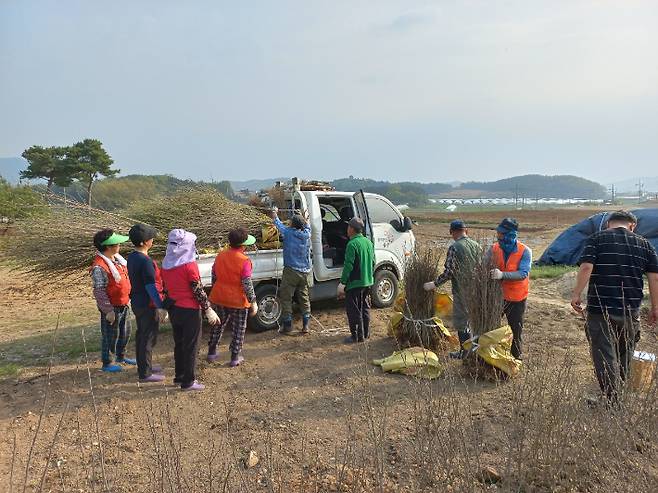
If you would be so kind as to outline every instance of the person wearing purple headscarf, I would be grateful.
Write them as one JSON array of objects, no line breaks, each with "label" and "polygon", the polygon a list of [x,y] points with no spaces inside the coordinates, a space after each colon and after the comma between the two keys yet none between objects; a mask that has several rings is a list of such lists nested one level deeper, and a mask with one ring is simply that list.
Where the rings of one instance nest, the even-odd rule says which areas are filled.
[{"label": "person wearing purple headscarf", "polygon": [[179,384],[183,390],[203,390],[205,386],[196,380],[196,362],[202,329],[202,310],[211,325],[216,325],[221,321],[210,305],[202,284],[196,258],[196,235],[182,229],[174,229],[169,234],[166,254],[162,264],[162,277],[168,293],[168,310],[174,337],[175,383]]}]

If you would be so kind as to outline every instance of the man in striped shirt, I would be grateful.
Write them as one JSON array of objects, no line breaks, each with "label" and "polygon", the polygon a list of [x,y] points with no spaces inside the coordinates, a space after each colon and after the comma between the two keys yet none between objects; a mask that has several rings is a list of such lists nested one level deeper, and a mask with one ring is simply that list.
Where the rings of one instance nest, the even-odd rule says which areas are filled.
[{"label": "man in striped shirt", "polygon": [[646,239],[634,233],[637,220],[632,213],[625,211],[616,211],[609,216],[607,229],[589,236],[579,262],[580,268],[570,304],[577,312],[582,312],[581,295],[588,283],[586,334],[590,343],[593,362],[602,393],[611,401],[615,401],[628,374],[631,359],[640,334],[640,308],[643,297],[643,276],[647,274],[651,300],[650,323],[655,324],[658,317],[658,257],[654,248]]}]

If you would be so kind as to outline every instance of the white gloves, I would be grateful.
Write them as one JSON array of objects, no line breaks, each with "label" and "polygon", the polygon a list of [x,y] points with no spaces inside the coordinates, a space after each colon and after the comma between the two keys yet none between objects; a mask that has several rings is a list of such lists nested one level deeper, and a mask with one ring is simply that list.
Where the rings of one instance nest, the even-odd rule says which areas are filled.
[{"label": "white gloves", "polygon": [[219,317],[214,310],[210,307],[205,311],[205,315],[210,325],[218,325],[222,322],[221,321]]},{"label": "white gloves", "polygon": [[497,269],[493,269],[490,271],[491,279],[495,280],[499,280],[503,279],[503,272],[499,269],[495,268]]},{"label": "white gloves", "polygon": [[113,309],[112,311],[104,315],[108,323],[113,325],[116,319],[116,315],[114,311]]},{"label": "white gloves", "polygon": [[158,308],[157,310],[156,308],[156,318],[162,325],[162,323],[166,323],[168,319],[168,311],[162,308]]},{"label": "white gloves", "polygon": [[251,303],[251,306],[249,312],[250,316],[255,316],[258,312],[258,303],[255,301]]},{"label": "white gloves", "polygon": [[345,295],[345,285],[341,283],[339,283],[337,289],[337,298],[343,298]]},{"label": "white gloves", "polygon": [[423,284],[423,289],[428,292],[433,291],[436,289],[436,286],[433,280],[429,282]]}]

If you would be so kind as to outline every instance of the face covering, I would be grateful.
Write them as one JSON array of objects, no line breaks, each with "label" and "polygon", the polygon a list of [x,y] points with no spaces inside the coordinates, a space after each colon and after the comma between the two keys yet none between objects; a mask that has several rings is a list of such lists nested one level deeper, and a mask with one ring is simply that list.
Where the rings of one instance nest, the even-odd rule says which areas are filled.
[{"label": "face covering", "polygon": [[508,231],[503,238],[498,240],[500,246],[505,254],[508,255],[512,253],[516,249],[517,239],[517,231]]},{"label": "face covering", "polygon": [[196,237],[193,233],[180,229],[173,229],[168,236],[168,243],[166,253],[161,266],[165,269],[171,269],[195,261],[197,257],[195,245]]}]

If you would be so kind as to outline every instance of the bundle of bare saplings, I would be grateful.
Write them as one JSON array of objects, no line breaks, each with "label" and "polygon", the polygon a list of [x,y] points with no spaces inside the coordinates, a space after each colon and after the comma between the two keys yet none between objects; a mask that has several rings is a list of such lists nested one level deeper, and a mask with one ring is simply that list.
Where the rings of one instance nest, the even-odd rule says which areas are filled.
[{"label": "bundle of bare saplings", "polygon": [[[466,273],[463,278],[466,306],[470,327],[473,337],[477,337],[490,331],[500,328],[504,304],[502,290],[500,281],[491,279],[490,272],[495,267],[486,246],[477,258],[473,268]],[[472,376],[489,380],[498,380],[506,378],[506,374],[491,365],[478,356],[476,352],[470,351],[464,362]]]},{"label": "bundle of bare saplings", "polygon": [[452,343],[438,326],[435,317],[435,292],[428,292],[423,289],[423,284],[438,277],[439,265],[445,250],[441,247],[433,246],[417,247],[413,254],[408,258],[405,266],[404,289],[404,302],[401,308],[403,317],[395,333],[399,346],[419,346],[436,351],[448,349]]},{"label": "bundle of bare saplings", "polygon": [[[213,189],[205,188],[183,189],[172,196],[164,196],[154,199],[135,202],[127,211],[127,215],[141,222],[152,225],[164,235],[173,228],[187,229],[197,235],[197,248],[201,251],[214,252],[227,241],[229,231],[237,227],[244,227],[260,241],[263,235],[263,229],[272,226],[272,219],[254,207],[232,201]],[[155,254],[163,253],[154,249]],[[161,241],[160,248],[165,245]]]},{"label": "bundle of bare saplings", "polygon": [[[136,203],[123,215],[107,212],[55,196],[48,196],[50,206],[46,214],[17,222],[15,230],[2,249],[0,259],[3,263],[28,274],[35,282],[71,280],[85,276],[95,254],[92,240],[95,233],[102,229],[109,228],[126,235],[133,224],[140,222],[152,225],[160,232],[151,253],[156,257],[163,257],[166,247],[166,235],[172,228],[183,228],[196,233],[198,250],[216,251],[226,240],[229,230],[238,227],[244,227],[260,241],[264,227],[271,226],[271,220],[254,208],[231,201],[213,189],[188,189],[166,197]],[[130,244],[125,249],[132,249]]]}]

